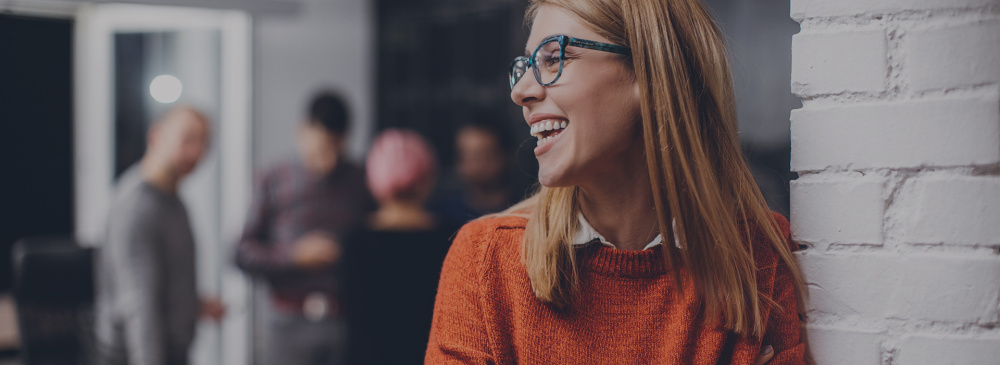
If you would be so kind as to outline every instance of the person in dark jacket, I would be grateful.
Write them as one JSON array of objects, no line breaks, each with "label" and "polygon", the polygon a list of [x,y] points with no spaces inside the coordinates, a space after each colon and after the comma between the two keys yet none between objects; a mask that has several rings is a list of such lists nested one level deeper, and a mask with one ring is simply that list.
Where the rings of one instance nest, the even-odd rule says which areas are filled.
[{"label": "person in dark jacket", "polygon": [[298,365],[341,364],[344,355],[346,324],[340,310],[341,294],[338,285],[338,273],[344,235],[359,223],[375,206],[365,186],[363,170],[344,158],[344,139],[348,124],[348,111],[343,101],[335,94],[324,92],[314,97],[309,107],[307,120],[300,126],[298,137],[299,159],[278,164],[258,177],[248,220],[236,249],[236,263],[244,272],[264,279],[269,285],[273,310],[265,339],[264,364]]},{"label": "person in dark jacket", "polygon": [[437,169],[434,154],[426,141],[413,131],[387,130],[377,138],[367,158],[368,185],[380,206],[369,218],[366,225],[350,236],[348,248],[344,256],[347,308],[350,324],[350,364],[418,364],[422,362],[430,328],[437,283],[442,263],[457,225],[449,225],[427,210],[426,203],[435,183]]}]

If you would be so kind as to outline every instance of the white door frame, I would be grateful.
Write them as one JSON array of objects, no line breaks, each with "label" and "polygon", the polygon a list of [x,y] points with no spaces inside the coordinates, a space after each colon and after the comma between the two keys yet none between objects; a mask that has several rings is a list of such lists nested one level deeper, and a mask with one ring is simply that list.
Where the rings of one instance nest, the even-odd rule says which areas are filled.
[{"label": "white door frame", "polygon": [[[220,230],[224,243],[235,242],[241,230],[249,203],[252,185],[251,155],[251,17],[243,11],[201,9],[123,4],[80,5],[76,18],[74,60],[74,113],[75,223],[77,240],[87,243],[99,243],[102,238],[113,192],[114,140],[113,39],[115,32],[147,32],[181,30],[218,30],[221,37],[220,98],[217,138],[219,156]],[[227,318],[221,325],[221,340],[216,357],[211,363],[241,365],[250,364],[250,323],[248,283],[242,274],[230,264],[231,244],[225,244],[217,250],[218,294],[229,306]]]}]

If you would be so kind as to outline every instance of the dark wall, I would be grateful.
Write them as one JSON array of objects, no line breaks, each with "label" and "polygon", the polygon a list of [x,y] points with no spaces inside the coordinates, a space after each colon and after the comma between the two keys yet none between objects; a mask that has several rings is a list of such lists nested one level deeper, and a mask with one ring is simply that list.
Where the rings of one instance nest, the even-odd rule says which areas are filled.
[{"label": "dark wall", "polygon": [[10,250],[13,243],[21,237],[37,235],[73,234],[73,148],[72,101],[72,36],[73,24],[71,20],[35,18],[6,15],[0,15],[0,116],[0,158],[2,169],[0,176],[0,292],[11,288],[11,263]]},{"label": "dark wall", "polygon": [[510,101],[507,71],[513,58],[522,54],[527,35],[522,18],[528,1],[519,0],[452,1],[445,0],[379,0],[377,4],[377,130],[393,127],[415,129],[430,140],[439,156],[440,163],[446,168],[454,165],[454,134],[460,126],[473,121],[495,125],[508,131],[513,147],[521,146],[519,153],[511,152],[517,160],[519,179],[527,181],[536,180],[537,164],[531,151],[535,142],[525,144],[529,134],[519,108]]}]

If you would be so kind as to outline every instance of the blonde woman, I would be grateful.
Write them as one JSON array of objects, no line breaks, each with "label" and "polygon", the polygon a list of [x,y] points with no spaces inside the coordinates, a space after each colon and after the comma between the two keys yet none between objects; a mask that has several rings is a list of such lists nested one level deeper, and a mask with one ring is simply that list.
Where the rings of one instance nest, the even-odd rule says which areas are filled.
[{"label": "blonde woman", "polygon": [[426,363],[508,364],[803,364],[806,350],[801,338],[798,311],[802,280],[791,253],[786,219],[768,210],[739,152],[732,84],[721,35],[705,8],[696,0],[532,0],[526,16],[531,26],[525,57],[518,57],[511,66],[511,99],[520,106],[538,144],[534,151],[539,163],[540,192],[505,212],[469,223],[459,232],[445,261],[438,292]]}]

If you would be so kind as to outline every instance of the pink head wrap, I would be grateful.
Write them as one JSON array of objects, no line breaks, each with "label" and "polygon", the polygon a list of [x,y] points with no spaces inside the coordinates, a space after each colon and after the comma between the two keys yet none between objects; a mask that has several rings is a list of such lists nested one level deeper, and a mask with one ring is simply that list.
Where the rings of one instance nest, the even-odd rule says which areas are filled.
[{"label": "pink head wrap", "polygon": [[376,138],[367,158],[366,166],[368,187],[377,200],[382,201],[401,197],[415,192],[425,183],[434,176],[437,168],[434,153],[429,144],[418,134],[412,131],[397,129],[390,129],[385,131]]}]

